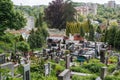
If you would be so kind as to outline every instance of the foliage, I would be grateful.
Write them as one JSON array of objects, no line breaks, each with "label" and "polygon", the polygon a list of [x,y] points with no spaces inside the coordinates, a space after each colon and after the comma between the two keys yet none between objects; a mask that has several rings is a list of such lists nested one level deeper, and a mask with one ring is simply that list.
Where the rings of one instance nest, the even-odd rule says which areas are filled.
[{"label": "foliage", "polygon": [[19,29],[25,26],[26,22],[25,18],[24,18],[22,13],[19,12],[14,9],[13,4],[11,0],[1,0],[0,3],[0,24],[1,22],[0,27],[0,34],[3,34],[5,30],[9,28],[10,29]]},{"label": "foliage", "polygon": [[74,21],[74,14],[75,10],[72,5],[71,1],[68,0],[64,2],[63,0],[54,0],[56,1],[52,1],[49,5],[48,8],[45,9],[45,18],[49,26],[49,27],[54,28],[60,29],[59,30],[67,28],[64,26],[66,26],[66,22],[69,22]]},{"label": "foliage", "polygon": [[85,76],[81,76],[73,75],[72,80],[96,80],[97,76],[95,75]]},{"label": "foliage", "polygon": [[43,25],[43,18],[42,13],[39,13],[39,16],[36,16],[35,28],[36,27],[42,27]]},{"label": "foliage", "polygon": [[78,66],[74,67],[71,67],[71,70],[75,72],[86,73],[90,73],[90,71],[82,67]]},{"label": "foliage", "polygon": [[41,48],[43,45],[48,35],[48,33],[46,29],[42,27],[41,27],[36,30],[37,31],[32,30],[28,39],[28,44],[29,42],[30,48],[34,49],[32,48]]},{"label": "foliage", "polygon": [[30,46],[28,45],[29,44],[23,41],[20,42],[18,42],[17,45],[17,50],[21,51],[22,52],[28,52],[30,48]]},{"label": "foliage", "polygon": [[94,29],[92,25],[90,25],[89,34],[88,40],[93,41],[94,41]]},{"label": "foliage", "polygon": [[112,76],[106,76],[104,80],[120,80],[120,77]]},{"label": "foliage", "polygon": [[114,46],[115,37],[117,29],[115,28],[117,27],[111,27],[108,31],[107,40],[108,44]]},{"label": "foliage", "polygon": [[83,27],[80,27],[80,36],[84,37],[85,33]]},{"label": "foliage", "polygon": [[120,44],[119,46],[120,42],[120,30],[119,30],[115,32],[117,33],[116,34],[114,40],[114,46],[117,48],[115,49],[120,49]]},{"label": "foliage", "polygon": [[114,64],[112,64],[108,66],[108,72],[111,73],[116,69],[116,65]]}]

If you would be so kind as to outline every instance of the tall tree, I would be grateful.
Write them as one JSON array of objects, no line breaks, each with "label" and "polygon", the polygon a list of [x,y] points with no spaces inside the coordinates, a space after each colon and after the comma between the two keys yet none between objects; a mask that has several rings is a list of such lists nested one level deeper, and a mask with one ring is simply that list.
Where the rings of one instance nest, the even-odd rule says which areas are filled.
[{"label": "tall tree", "polygon": [[114,41],[114,46],[118,49],[120,49],[120,30],[118,30],[117,32],[116,30],[116,35]]},{"label": "tall tree", "polygon": [[89,34],[88,40],[93,41],[94,41],[94,30],[93,25],[90,25]]},{"label": "tall tree", "polygon": [[108,30],[107,39],[108,44],[114,46],[114,44],[115,38],[114,40],[116,33],[117,30],[116,27],[112,27]]},{"label": "tall tree", "polygon": [[65,1],[65,2],[62,0],[54,0],[56,1],[52,1],[49,5],[48,8],[45,9],[45,18],[47,22],[49,27],[54,28],[60,29],[59,30],[67,28],[66,27],[66,22],[69,21],[67,22],[74,21],[74,14],[75,10],[72,5],[71,1]]},{"label": "tall tree", "polygon": [[39,13],[39,16],[36,16],[35,28],[36,27],[42,27],[43,25],[43,18],[42,13]]},{"label": "tall tree", "polygon": [[84,37],[85,33],[82,26],[80,28],[80,36]]},{"label": "tall tree", "polygon": [[11,0],[0,0],[0,34],[3,34],[4,32],[7,28],[12,29],[19,29],[25,26],[26,21],[24,17],[23,18],[23,14],[18,12],[17,10],[16,12],[13,6],[13,4]]}]

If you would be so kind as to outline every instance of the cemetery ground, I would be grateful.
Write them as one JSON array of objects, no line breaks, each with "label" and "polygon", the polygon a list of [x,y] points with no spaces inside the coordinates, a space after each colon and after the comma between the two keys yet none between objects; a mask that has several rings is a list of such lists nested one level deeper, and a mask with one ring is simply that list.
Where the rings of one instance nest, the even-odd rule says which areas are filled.
[{"label": "cemetery ground", "polygon": [[[35,51],[29,54],[25,55],[19,55],[18,57],[14,59],[14,57],[6,56],[6,54],[0,54],[0,80],[120,80],[120,58],[119,53],[114,52],[110,49],[108,49],[108,47],[103,47],[103,45],[105,46],[105,44],[101,43],[103,44],[98,43],[96,45],[100,47],[95,48],[95,45],[93,45],[93,42],[89,42],[89,44],[86,44],[86,42],[80,43],[69,42],[65,44],[60,43],[51,44],[53,45],[48,44],[48,46],[42,50],[38,51]],[[55,44],[59,45],[57,46],[55,46]]]}]

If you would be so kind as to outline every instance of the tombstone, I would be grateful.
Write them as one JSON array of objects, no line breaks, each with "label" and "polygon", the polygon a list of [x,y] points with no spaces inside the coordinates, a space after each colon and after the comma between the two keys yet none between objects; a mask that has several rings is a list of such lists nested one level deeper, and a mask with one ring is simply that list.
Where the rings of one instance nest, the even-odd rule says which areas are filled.
[{"label": "tombstone", "polygon": [[105,53],[106,49],[102,48],[100,51],[100,61],[103,63],[105,63]]},{"label": "tombstone", "polygon": [[[5,63],[0,65],[0,69],[9,69],[10,70],[10,74],[13,78],[14,76],[14,64],[11,62],[7,62],[9,63]],[[3,80],[3,77],[1,76],[3,76],[1,72],[0,75],[0,80]]]},{"label": "tombstone", "polygon": [[4,64],[5,62],[5,54],[0,54],[0,64]]},{"label": "tombstone", "polygon": [[30,73],[30,64],[27,64],[23,65],[23,80],[31,80]]},{"label": "tombstone", "polygon": [[66,57],[66,69],[69,69],[70,67],[70,57],[69,53]]},{"label": "tombstone", "polygon": [[44,72],[45,76],[49,75],[51,71],[51,66],[49,62],[48,64],[44,64],[44,69],[45,71]]},{"label": "tombstone", "polygon": [[104,79],[107,74],[107,67],[102,67],[101,70],[101,75],[100,76],[102,80],[104,80]]},{"label": "tombstone", "polygon": [[71,73],[69,69],[67,69],[65,70],[58,75],[58,80],[71,80],[70,77]]},{"label": "tombstone", "polygon": [[118,58],[117,69],[120,69],[120,55]]},{"label": "tombstone", "polygon": [[105,58],[105,64],[108,65],[109,56],[108,56],[106,57]]},{"label": "tombstone", "polygon": [[60,60],[61,59],[57,56],[55,60],[56,63],[59,63]]}]

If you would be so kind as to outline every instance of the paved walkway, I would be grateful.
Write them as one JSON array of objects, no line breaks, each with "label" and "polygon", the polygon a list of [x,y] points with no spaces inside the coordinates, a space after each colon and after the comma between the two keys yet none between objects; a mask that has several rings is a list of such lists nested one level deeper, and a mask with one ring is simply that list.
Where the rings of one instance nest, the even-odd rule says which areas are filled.
[{"label": "paved walkway", "polygon": [[92,74],[89,74],[81,73],[75,72],[71,72],[71,75],[75,75],[84,76],[88,76]]}]

